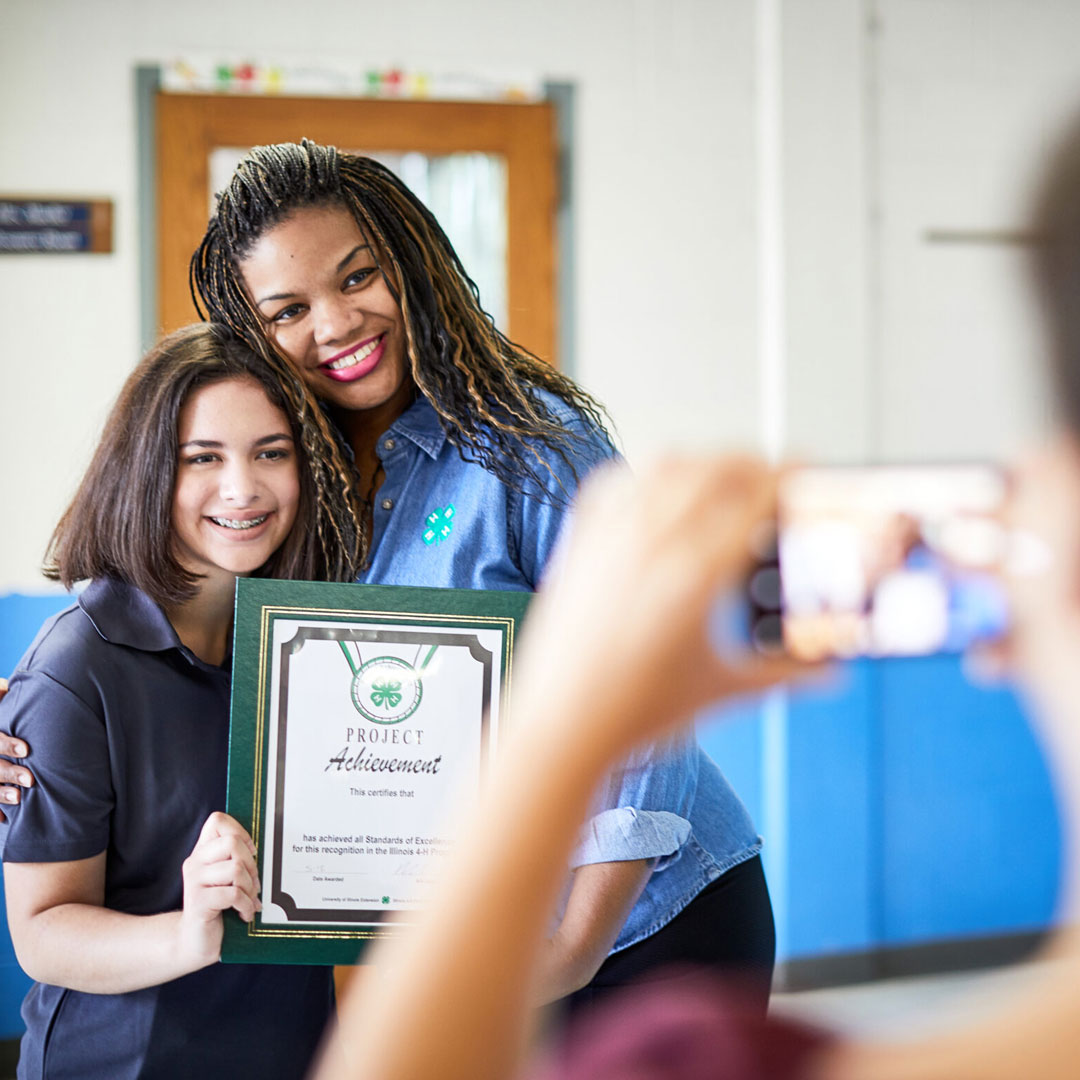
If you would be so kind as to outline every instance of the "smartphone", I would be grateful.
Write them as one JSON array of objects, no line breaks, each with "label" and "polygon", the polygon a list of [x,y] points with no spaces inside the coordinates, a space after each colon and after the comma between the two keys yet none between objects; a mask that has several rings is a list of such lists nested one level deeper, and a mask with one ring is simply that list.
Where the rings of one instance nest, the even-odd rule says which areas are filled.
[{"label": "smartphone", "polygon": [[1007,629],[1007,604],[992,569],[1001,562],[1005,534],[998,517],[1008,486],[1003,470],[988,464],[808,467],[792,470],[781,482],[775,543],[749,577],[750,632],[754,646],[764,651],[782,650],[807,662],[836,658],[914,656],[963,651],[974,643],[1001,635]]}]

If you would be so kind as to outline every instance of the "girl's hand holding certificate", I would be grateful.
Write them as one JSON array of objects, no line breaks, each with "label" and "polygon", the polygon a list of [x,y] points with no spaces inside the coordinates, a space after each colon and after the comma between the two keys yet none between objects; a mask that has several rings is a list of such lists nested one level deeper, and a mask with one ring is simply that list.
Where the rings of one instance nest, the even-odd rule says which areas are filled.
[{"label": "girl's hand holding certificate", "polygon": [[194,849],[183,865],[184,894],[182,914],[179,927],[180,949],[197,967],[219,960],[223,931],[222,912],[233,908],[245,922],[250,921],[261,907],[253,841],[235,819],[221,812],[215,812],[206,820]]}]

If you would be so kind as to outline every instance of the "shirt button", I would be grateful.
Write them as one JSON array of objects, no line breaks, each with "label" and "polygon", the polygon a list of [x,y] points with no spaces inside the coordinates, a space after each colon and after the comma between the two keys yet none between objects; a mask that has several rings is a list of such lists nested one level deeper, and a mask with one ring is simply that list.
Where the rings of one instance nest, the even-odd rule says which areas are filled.
[{"label": "shirt button", "polygon": [[386,438],[383,443],[383,449],[386,451],[391,451],[395,448],[396,444],[395,439],[391,438]]},{"label": "shirt button", "polygon": [[394,499],[387,497],[389,498],[384,498],[381,502],[381,506],[383,510],[389,511],[393,509],[394,503]]}]

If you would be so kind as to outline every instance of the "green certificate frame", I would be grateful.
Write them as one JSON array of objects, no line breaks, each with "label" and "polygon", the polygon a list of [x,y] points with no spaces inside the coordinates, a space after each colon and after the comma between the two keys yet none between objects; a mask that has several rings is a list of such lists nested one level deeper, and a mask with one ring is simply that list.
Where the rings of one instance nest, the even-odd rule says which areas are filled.
[{"label": "green certificate frame", "polygon": [[238,579],[236,600],[227,811],[249,830],[256,844],[263,910],[246,924],[233,912],[226,913],[222,959],[226,962],[336,964],[353,964],[370,942],[404,932],[415,921],[440,863],[452,846],[452,824],[478,791],[506,723],[515,644],[531,593]]}]

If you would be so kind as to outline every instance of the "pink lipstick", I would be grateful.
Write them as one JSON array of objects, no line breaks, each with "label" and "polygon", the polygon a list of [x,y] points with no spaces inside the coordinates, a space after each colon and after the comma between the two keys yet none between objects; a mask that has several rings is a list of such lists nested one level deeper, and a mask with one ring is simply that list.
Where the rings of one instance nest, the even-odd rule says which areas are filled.
[{"label": "pink lipstick", "polygon": [[366,340],[319,364],[319,370],[329,378],[342,382],[350,382],[364,377],[372,372],[378,365],[385,351],[386,333]]}]

